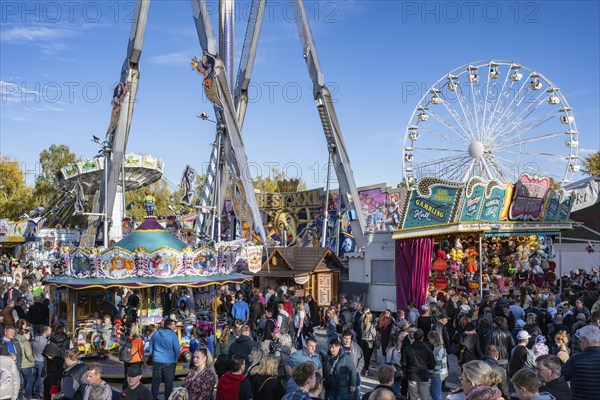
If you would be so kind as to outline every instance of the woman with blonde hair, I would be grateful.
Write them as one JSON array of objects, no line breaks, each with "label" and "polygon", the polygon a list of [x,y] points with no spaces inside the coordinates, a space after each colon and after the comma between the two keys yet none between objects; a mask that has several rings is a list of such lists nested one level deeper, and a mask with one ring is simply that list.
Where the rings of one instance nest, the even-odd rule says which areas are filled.
[{"label": "woman with blonde hair", "polygon": [[279,363],[274,355],[269,354],[263,357],[254,374],[250,376],[250,380],[254,399],[269,400],[280,400],[285,394],[283,386],[278,379]]},{"label": "woman with blonde hair", "polygon": [[363,370],[361,372],[363,376],[367,377],[370,365],[370,361],[375,348],[376,330],[375,325],[373,322],[373,316],[369,308],[364,307],[363,312],[363,319],[361,328],[363,333],[361,340],[361,347],[363,352],[364,360],[365,360]]},{"label": "woman with blonde hair", "polygon": [[232,333],[232,331],[230,327],[226,325],[222,329],[220,337],[216,344],[215,349],[215,357],[219,358],[219,355],[223,354],[227,355],[229,350],[230,345],[235,341],[235,337]]},{"label": "woman with blonde hair", "polygon": [[295,336],[296,336],[295,341],[297,349],[302,349],[304,346],[304,340],[306,333],[305,325],[306,315],[303,299],[297,302],[294,318]]},{"label": "woman with blonde hair", "polygon": [[459,378],[462,388],[467,400],[498,400],[503,399],[501,390],[496,386],[502,381],[500,377],[485,361],[475,360],[464,364],[462,367],[462,373]]},{"label": "woman with blonde hair", "polygon": [[254,375],[257,373],[260,362],[261,362],[265,355],[265,353],[263,349],[259,347],[257,347],[252,349],[248,357],[249,363],[250,365],[248,369],[247,375],[249,376]]},{"label": "woman with blonde hair", "polygon": [[570,350],[568,347],[569,337],[566,331],[562,330],[555,334],[554,340],[555,338],[555,343],[558,349],[557,356],[563,364],[569,359],[570,355]]},{"label": "woman with blonde hair", "polygon": [[189,400],[214,400],[214,387],[216,383],[216,374],[213,365],[213,359],[209,351],[205,348],[198,348],[193,355],[193,366],[190,370],[186,378],[184,385],[189,395]]},{"label": "woman with blonde hair", "polygon": [[127,342],[131,342],[131,359],[124,363],[124,369],[125,377],[123,385],[123,390],[128,387],[127,376],[127,372],[129,368],[133,365],[138,365],[143,369],[145,362],[144,341],[140,333],[140,329],[138,323],[132,323],[127,339]]}]

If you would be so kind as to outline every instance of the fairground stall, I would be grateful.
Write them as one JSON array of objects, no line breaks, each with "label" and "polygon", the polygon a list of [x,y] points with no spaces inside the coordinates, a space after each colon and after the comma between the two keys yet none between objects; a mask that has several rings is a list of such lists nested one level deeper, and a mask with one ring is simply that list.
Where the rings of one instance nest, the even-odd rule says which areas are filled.
[{"label": "fairground stall", "polygon": [[250,270],[245,273],[254,275],[254,286],[259,287],[263,290],[267,288],[294,287],[296,295],[300,297],[307,295],[311,295],[320,307],[328,307],[334,299],[338,300],[339,285],[340,275],[346,272],[342,264],[330,248],[318,247],[314,248],[300,247],[276,247],[269,251],[269,255],[264,263],[255,269],[249,266]]},{"label": "fairground stall", "polygon": [[493,287],[500,292],[529,281],[541,286],[554,282],[560,274],[561,260],[553,252],[553,242],[561,240],[561,231],[573,228],[573,222],[569,220],[571,205],[571,194],[563,189],[553,189],[549,178],[523,173],[515,184],[474,177],[467,182],[453,182],[435,178],[426,178],[419,181],[408,197],[402,208],[402,228],[394,231],[397,282],[396,293],[398,308],[406,310],[407,303],[412,302],[418,306],[424,304],[428,293],[431,289],[446,290],[450,288],[483,296],[485,291]]},{"label": "fairground stall", "polygon": [[[79,249],[72,251],[61,276],[55,276],[44,281],[54,291],[53,322],[63,323],[74,337],[83,355],[97,355],[118,345],[119,322],[113,321],[112,335],[107,335],[101,328],[106,302],[115,304],[117,291],[124,288],[137,289],[140,302],[138,317],[142,327],[160,322],[177,304],[172,304],[165,309],[165,293],[175,287],[184,287],[195,296],[195,303],[199,306],[203,305],[208,308],[209,298],[214,291],[210,287],[230,283],[239,284],[252,278],[245,275],[232,272],[235,264],[240,258],[242,241],[223,243],[217,246],[209,246],[193,249],[163,228],[153,217],[147,217],[139,227],[123,239],[104,251]],[[181,327],[179,333],[180,341],[184,344],[191,330]],[[208,330],[212,329],[213,321],[208,321],[209,317],[196,323]]]}]

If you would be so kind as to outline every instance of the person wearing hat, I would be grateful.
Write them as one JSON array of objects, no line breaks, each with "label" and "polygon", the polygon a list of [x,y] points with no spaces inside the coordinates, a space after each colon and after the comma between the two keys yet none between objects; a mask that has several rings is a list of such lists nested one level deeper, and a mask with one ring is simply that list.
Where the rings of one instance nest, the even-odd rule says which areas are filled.
[{"label": "person wearing hat", "polygon": [[122,394],[122,398],[129,400],[149,400],[152,396],[151,391],[145,386],[141,382],[143,372],[141,367],[137,365],[132,365],[127,372],[127,382],[128,386],[123,390]]},{"label": "person wearing hat", "polygon": [[524,346],[527,351],[528,355],[527,356],[527,360],[525,366],[533,370],[536,366],[535,361],[536,357],[532,350],[527,347],[529,340],[531,337],[529,333],[525,330],[521,330],[517,335],[517,345],[512,349],[511,356],[519,346]]},{"label": "person wearing hat", "polygon": [[447,353],[450,353],[451,344],[448,331],[446,327],[447,323],[448,323],[449,319],[448,315],[446,313],[442,313],[432,327],[432,331],[437,331],[442,339],[444,347]]}]

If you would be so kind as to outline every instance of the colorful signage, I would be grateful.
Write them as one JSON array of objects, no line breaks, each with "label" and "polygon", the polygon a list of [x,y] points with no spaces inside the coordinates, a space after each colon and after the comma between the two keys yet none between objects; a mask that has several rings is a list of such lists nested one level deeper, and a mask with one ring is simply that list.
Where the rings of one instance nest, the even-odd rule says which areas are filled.
[{"label": "colorful signage", "polygon": [[427,189],[427,193],[423,194],[418,193],[419,190],[412,191],[410,197],[408,207],[404,221],[403,228],[412,228],[436,225],[445,224],[449,223],[457,196],[458,188],[440,184],[431,184]]},{"label": "colorful signage", "polygon": [[516,185],[515,194],[509,212],[509,219],[513,221],[517,220],[526,221],[537,221],[541,220],[545,199],[549,189],[550,181],[548,177],[540,177],[536,175],[531,175],[527,173],[523,173],[520,177]]},{"label": "colorful signage", "polygon": [[572,198],[571,194],[565,194],[562,198],[559,209],[558,218],[559,221],[563,222],[568,220],[570,216],[572,205]]},{"label": "colorful signage", "polygon": [[544,221],[549,222],[553,222],[558,220],[559,216],[559,212],[561,200],[561,193],[555,190],[551,190],[549,193],[545,209]]},{"label": "colorful signage", "polygon": [[502,211],[505,206],[505,202],[507,191],[507,187],[495,181],[488,182],[488,184],[482,206],[479,220],[485,222],[496,222],[500,220]]},{"label": "colorful signage", "polygon": [[475,177],[467,184],[466,195],[463,205],[460,218],[460,222],[471,222],[479,220],[480,211],[484,202],[484,196],[486,185],[480,178]]}]

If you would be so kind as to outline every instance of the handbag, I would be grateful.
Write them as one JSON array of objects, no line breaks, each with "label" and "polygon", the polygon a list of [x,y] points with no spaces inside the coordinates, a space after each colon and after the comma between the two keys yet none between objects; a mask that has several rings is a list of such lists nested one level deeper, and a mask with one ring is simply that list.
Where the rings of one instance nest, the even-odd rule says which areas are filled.
[{"label": "handbag", "polygon": [[392,361],[385,363],[388,365],[392,366],[394,369],[395,370],[394,375],[395,380],[397,380],[401,379],[403,374],[402,367],[393,361],[394,352],[398,352],[396,351],[398,350],[394,349],[392,351],[392,358],[391,356]]}]

